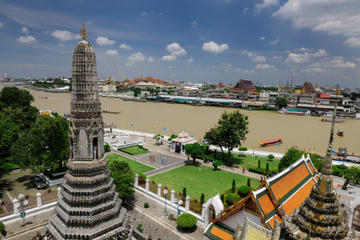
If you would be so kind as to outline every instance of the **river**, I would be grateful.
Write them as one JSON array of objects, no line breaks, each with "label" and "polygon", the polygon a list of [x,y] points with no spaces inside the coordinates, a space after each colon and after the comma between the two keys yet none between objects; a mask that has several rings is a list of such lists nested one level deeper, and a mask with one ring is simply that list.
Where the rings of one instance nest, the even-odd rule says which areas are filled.
[{"label": "river", "polygon": [[[321,122],[321,118],[308,116],[299,116],[285,115],[274,112],[262,111],[249,111],[241,109],[228,108],[224,107],[196,106],[181,104],[124,101],[117,98],[112,98],[100,97],[103,110],[122,112],[119,114],[102,113],[105,124],[112,124],[118,128],[153,133],[160,133],[164,135],[171,135],[171,133],[178,133],[184,130],[194,137],[198,140],[203,137],[205,132],[215,125],[220,117],[222,112],[239,110],[242,113],[247,115],[249,120],[249,132],[246,140],[243,144],[249,149],[258,149],[275,152],[280,152],[284,153],[290,146],[296,146],[300,149],[304,149],[308,151],[324,154],[329,140],[330,127],[331,123]],[[33,105],[40,110],[44,110],[49,109],[60,114],[69,113],[70,109],[71,93],[53,93],[31,90],[28,89],[34,97]],[[341,128],[344,132],[344,137],[340,137],[335,134],[334,142],[334,148],[337,152],[338,147],[346,147],[351,152],[360,153],[360,120],[346,119],[344,123],[337,123],[335,126],[335,133]],[[259,141],[269,140],[278,137],[283,137],[284,143],[277,146],[272,146],[264,148],[259,147]]]}]

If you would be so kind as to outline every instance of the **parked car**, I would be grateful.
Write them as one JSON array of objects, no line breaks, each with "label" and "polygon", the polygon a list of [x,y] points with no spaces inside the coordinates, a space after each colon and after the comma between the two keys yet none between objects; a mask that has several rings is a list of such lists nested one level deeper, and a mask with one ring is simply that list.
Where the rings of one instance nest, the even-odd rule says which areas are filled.
[{"label": "parked car", "polygon": [[48,188],[48,184],[41,178],[37,176],[36,176],[32,178],[32,181],[34,185],[37,189],[44,189]]}]

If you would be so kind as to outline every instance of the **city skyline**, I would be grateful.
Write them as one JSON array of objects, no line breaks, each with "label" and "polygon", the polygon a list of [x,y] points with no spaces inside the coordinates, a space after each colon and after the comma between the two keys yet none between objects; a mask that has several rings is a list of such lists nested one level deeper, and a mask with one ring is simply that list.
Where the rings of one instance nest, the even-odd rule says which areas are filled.
[{"label": "city skyline", "polygon": [[0,48],[2,55],[0,62],[0,72],[6,72],[9,76],[34,78],[39,77],[71,76],[71,60],[67,57],[73,50],[73,45],[80,41],[79,31],[82,22],[86,24],[89,42],[93,45],[97,54],[98,71],[100,77],[111,77],[121,80],[127,77],[131,78],[151,76],[173,81],[224,83],[234,84],[241,78],[267,85],[283,84],[292,76],[296,85],[308,81],[321,85],[339,85],[353,88],[360,87],[359,73],[360,31],[356,28],[360,23],[360,14],[356,11],[360,6],[360,1],[346,0],[336,4],[325,1],[295,0],[282,1],[274,0],[243,1],[229,0],[191,1],[172,2],[164,1],[149,2],[140,0],[128,2],[107,1],[104,5],[93,1],[64,1],[56,3],[43,0],[22,2],[18,1],[7,2],[0,0],[0,34],[2,41]]}]

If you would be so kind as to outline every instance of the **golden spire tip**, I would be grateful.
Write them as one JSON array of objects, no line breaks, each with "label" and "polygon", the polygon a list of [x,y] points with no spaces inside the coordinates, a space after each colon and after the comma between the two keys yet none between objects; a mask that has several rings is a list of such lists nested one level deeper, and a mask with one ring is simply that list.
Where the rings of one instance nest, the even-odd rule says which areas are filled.
[{"label": "golden spire tip", "polygon": [[87,34],[86,29],[84,24],[83,23],[80,31],[80,35],[83,40],[86,40],[87,36]]}]

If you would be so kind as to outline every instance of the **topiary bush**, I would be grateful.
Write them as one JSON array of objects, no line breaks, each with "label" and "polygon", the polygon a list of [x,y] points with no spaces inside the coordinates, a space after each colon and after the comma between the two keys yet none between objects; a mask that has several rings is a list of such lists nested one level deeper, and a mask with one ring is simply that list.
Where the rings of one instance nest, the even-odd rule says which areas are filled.
[{"label": "topiary bush", "polygon": [[234,204],[232,203],[239,201],[241,199],[240,196],[234,193],[229,193],[231,194],[226,195],[225,200],[229,207],[230,206]]},{"label": "topiary bush", "polygon": [[146,201],[144,204],[144,208],[149,208],[149,205]]},{"label": "topiary bush", "polygon": [[250,187],[245,185],[240,187],[239,186],[238,193],[241,197],[244,197],[248,195],[250,188]]},{"label": "topiary bush", "polygon": [[110,145],[106,143],[104,146],[104,152],[110,152],[111,150]]},{"label": "topiary bush", "polygon": [[190,229],[196,226],[197,220],[198,219],[194,216],[188,213],[183,213],[178,217],[177,222],[178,227],[185,229]]},{"label": "topiary bush", "polygon": [[216,169],[223,164],[222,161],[216,160],[215,160],[212,165],[213,165],[214,169]]}]

